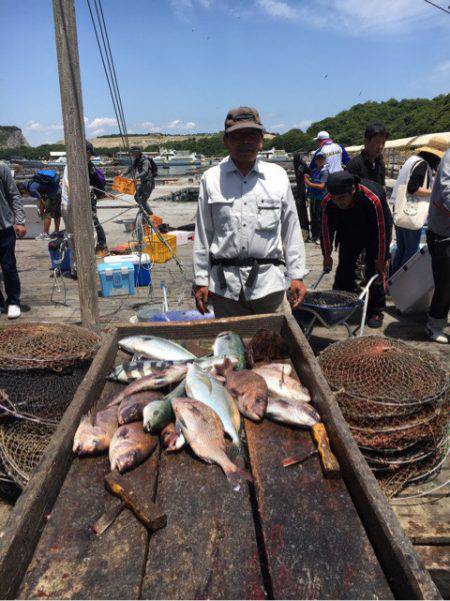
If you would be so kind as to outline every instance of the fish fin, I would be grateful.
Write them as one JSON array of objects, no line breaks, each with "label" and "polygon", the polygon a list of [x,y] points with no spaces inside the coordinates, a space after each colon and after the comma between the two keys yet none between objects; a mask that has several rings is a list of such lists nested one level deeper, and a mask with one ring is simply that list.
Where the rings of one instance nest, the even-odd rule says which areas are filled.
[{"label": "fish fin", "polygon": [[243,456],[244,451],[242,445],[238,442],[232,442],[229,446],[227,450],[227,453],[229,457],[232,461],[234,461],[238,458]]},{"label": "fish fin", "polygon": [[239,467],[232,463],[231,463],[224,468],[223,468],[226,476],[228,480],[233,486],[233,487],[237,487],[241,484],[242,480],[246,480],[253,483],[253,478],[249,472]]}]

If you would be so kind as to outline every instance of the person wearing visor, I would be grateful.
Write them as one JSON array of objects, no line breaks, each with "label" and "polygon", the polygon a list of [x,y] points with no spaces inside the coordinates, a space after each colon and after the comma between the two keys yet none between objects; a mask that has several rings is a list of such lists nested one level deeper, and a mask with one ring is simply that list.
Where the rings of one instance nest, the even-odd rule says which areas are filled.
[{"label": "person wearing visor", "polygon": [[225,121],[224,144],[230,155],[203,174],[200,186],[195,235],[194,252],[195,300],[199,312],[205,314],[209,298],[217,318],[277,312],[281,313],[291,311],[286,295],[288,277],[291,307],[295,308],[303,302],[306,292],[302,279],[305,274],[305,250],[292,191],[286,171],[278,165],[258,160],[257,155],[262,148],[264,127],[255,108],[239,107],[229,111]]},{"label": "person wearing visor", "polygon": [[141,148],[137,146],[131,146],[130,151],[132,158],[132,163],[128,169],[122,174],[124,177],[131,176],[140,181],[135,194],[135,199],[139,204],[143,204],[149,213],[149,214],[153,214],[147,203],[148,200],[155,186],[155,180],[158,171],[155,162],[150,158],[144,155],[143,154]]},{"label": "person wearing visor", "polygon": [[365,251],[366,276],[368,280],[376,273],[380,275],[372,284],[369,295],[367,325],[372,328],[381,328],[383,320],[383,311],[385,307],[385,279],[390,255],[389,251],[392,234],[392,218],[383,188],[371,181],[362,180],[346,171],[329,174],[327,182],[327,194],[322,203],[322,236],[323,268],[332,270],[333,265],[332,252],[334,243],[338,246],[339,258],[333,289],[356,292],[356,266],[358,257]]}]

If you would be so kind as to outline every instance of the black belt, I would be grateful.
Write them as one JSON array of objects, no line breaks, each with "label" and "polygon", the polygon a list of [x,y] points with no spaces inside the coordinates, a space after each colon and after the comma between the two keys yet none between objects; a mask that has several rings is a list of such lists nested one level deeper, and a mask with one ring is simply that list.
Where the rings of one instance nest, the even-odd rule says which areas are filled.
[{"label": "black belt", "polygon": [[217,258],[210,255],[210,262],[211,266],[218,266],[218,276],[221,289],[225,289],[227,286],[224,270],[225,267],[251,267],[249,275],[245,283],[245,287],[253,287],[258,274],[260,265],[266,265],[285,266],[285,262],[280,259],[243,258]]}]

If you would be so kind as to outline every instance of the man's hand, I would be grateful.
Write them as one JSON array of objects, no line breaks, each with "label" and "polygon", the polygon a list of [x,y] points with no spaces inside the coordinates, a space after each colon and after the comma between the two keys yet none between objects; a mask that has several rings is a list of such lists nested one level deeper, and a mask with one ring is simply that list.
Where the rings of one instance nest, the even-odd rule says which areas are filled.
[{"label": "man's hand", "polygon": [[292,309],[296,309],[304,300],[306,293],[306,288],[302,280],[295,279],[291,281],[290,290],[291,296],[290,301]]},{"label": "man's hand", "polygon": [[387,272],[389,261],[380,260],[376,260],[375,263],[375,267],[377,272],[382,275],[385,275]]},{"label": "man's hand", "polygon": [[194,295],[196,306],[199,312],[203,315],[208,312],[208,306],[209,286],[196,286],[195,290]]},{"label": "man's hand", "polygon": [[23,238],[26,234],[26,229],[24,225],[15,225],[13,226],[17,236],[20,238]]},{"label": "man's hand", "polygon": [[326,271],[331,271],[333,267],[333,260],[331,256],[325,256],[323,259],[323,270]]}]

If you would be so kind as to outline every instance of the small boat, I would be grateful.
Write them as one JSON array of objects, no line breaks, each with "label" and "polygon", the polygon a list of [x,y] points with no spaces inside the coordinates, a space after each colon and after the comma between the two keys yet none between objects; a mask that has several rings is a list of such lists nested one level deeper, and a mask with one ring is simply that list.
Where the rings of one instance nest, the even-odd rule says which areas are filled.
[{"label": "small boat", "polygon": [[292,160],[292,157],[283,149],[279,149],[271,148],[273,149],[264,150],[257,154],[259,159],[271,162],[287,162]]},{"label": "small boat", "polygon": [[177,166],[194,165],[198,166],[201,165],[201,159],[194,152],[186,151],[174,151],[175,154],[168,159],[169,166]]}]

